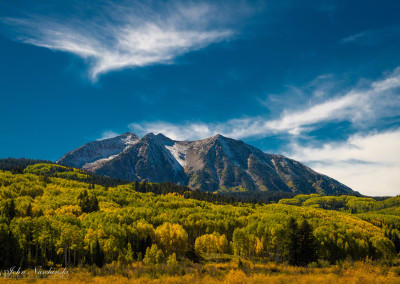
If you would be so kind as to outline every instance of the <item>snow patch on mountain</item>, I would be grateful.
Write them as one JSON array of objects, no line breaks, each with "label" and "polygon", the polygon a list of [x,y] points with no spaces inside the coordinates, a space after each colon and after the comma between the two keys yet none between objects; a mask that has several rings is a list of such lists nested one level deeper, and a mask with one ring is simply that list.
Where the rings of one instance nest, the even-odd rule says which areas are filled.
[{"label": "snow patch on mountain", "polygon": [[165,146],[166,148],[172,155],[182,168],[184,168],[186,164],[186,154],[188,146],[177,143],[176,143],[172,146]]},{"label": "snow patch on mountain", "polygon": [[130,133],[125,137],[127,138],[122,138],[121,140],[124,144],[128,146],[136,144],[140,139],[139,137],[131,133]]},{"label": "snow patch on mountain", "polygon": [[224,151],[224,152],[228,157],[229,159],[233,159],[234,157],[234,156],[231,151],[229,146],[227,144],[225,140],[224,139],[220,139],[220,142]]},{"label": "snow patch on mountain", "polygon": [[112,155],[106,158],[104,158],[97,160],[94,162],[90,163],[86,163],[82,168],[84,170],[92,171],[97,169],[104,165],[106,162],[110,161],[119,155],[120,154],[115,154],[117,155]]},{"label": "snow patch on mountain", "polygon": [[223,150],[225,154],[233,164],[240,166],[240,163],[235,159],[236,155],[233,153],[232,153],[230,145],[228,145],[228,141],[225,140],[225,139],[221,139],[219,140],[222,146]]}]

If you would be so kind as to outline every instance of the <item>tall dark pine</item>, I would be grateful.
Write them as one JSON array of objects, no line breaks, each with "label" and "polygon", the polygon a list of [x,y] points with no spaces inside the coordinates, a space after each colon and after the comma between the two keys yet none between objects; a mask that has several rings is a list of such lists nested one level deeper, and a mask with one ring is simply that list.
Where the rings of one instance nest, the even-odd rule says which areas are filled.
[{"label": "tall dark pine", "polygon": [[7,225],[0,227],[0,267],[11,267],[13,266],[17,263],[19,263],[20,257],[20,250],[17,239],[14,236],[11,230],[9,229]]},{"label": "tall dark pine", "polygon": [[26,216],[32,217],[32,207],[31,203],[29,203],[26,211]]},{"label": "tall dark pine", "polygon": [[304,219],[299,226],[294,218],[290,218],[287,224],[288,239],[287,250],[287,256],[289,264],[299,266],[305,265],[309,263],[317,260],[317,251],[318,247],[316,239],[313,233],[313,229],[309,223]]},{"label": "tall dark pine", "polygon": [[86,189],[83,193],[82,191],[78,197],[78,201],[79,205],[84,213],[89,213],[100,210],[99,209],[98,200],[96,196],[92,194],[93,195],[88,195],[88,193]]},{"label": "tall dark pine", "polygon": [[309,263],[317,260],[317,250],[318,248],[317,241],[313,233],[313,229],[309,223],[305,220],[304,219],[298,228],[299,251],[299,265],[305,265]]},{"label": "tall dark pine", "polygon": [[287,257],[290,265],[298,265],[299,263],[299,250],[298,245],[299,241],[298,236],[298,225],[296,221],[292,216],[288,221],[287,226],[288,239],[287,248]]},{"label": "tall dark pine", "polygon": [[391,238],[390,238],[392,241],[395,247],[397,253],[399,253],[400,251],[400,239],[395,231],[394,233],[393,231]]},{"label": "tall dark pine", "polygon": [[14,218],[16,214],[15,203],[13,199],[10,200],[12,201],[7,202],[4,207],[3,212],[4,216],[8,219],[9,222]]},{"label": "tall dark pine", "polygon": [[97,266],[101,268],[104,264],[104,253],[100,246],[99,242],[97,239],[96,244],[94,250],[94,257],[93,255],[94,262]]}]

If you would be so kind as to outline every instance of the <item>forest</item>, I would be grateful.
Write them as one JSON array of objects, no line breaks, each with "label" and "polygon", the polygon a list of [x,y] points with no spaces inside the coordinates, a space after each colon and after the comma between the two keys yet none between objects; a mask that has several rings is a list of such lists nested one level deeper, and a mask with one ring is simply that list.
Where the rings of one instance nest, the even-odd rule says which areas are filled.
[{"label": "forest", "polygon": [[[295,267],[328,267],[350,262],[375,262],[397,270],[397,256],[400,251],[400,196],[378,200],[366,197],[342,196],[299,195],[270,202],[243,202],[231,197],[196,192],[171,184],[153,184],[145,182],[125,183],[113,186],[103,180],[90,179],[85,172],[54,164],[39,163],[27,165],[20,171],[0,171],[0,267],[63,267],[82,269],[96,273],[107,271],[113,275],[117,267],[130,267],[140,278],[142,274],[156,278],[162,275],[184,275],[190,273],[190,268],[207,265],[211,263],[217,265],[231,264],[248,275],[258,267],[287,265]],[[222,273],[227,275],[231,268]]]}]

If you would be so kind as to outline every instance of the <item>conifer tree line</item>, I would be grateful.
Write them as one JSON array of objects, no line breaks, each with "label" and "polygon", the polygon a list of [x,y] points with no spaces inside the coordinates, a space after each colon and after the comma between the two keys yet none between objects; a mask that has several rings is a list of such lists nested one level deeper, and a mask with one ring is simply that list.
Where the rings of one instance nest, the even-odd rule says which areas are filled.
[{"label": "conifer tree line", "polygon": [[[186,198],[201,200],[221,204],[233,204],[238,202],[253,203],[266,203],[277,202],[281,199],[294,197],[296,193],[275,191],[259,192],[238,192],[216,193],[203,192],[199,190],[195,190],[188,187],[167,182],[163,183],[150,183],[146,182],[134,182],[133,185],[136,191],[143,192],[152,192],[156,194],[178,193],[182,195]],[[110,187],[132,183],[127,181],[94,174],[86,171],[75,169],[71,167],[59,165],[49,161],[29,159],[20,159],[9,158],[5,159],[0,159],[0,170],[6,171],[10,171],[14,173],[22,173],[26,172],[41,175],[43,180],[49,177],[62,177],[87,183],[99,185],[106,187]]]}]

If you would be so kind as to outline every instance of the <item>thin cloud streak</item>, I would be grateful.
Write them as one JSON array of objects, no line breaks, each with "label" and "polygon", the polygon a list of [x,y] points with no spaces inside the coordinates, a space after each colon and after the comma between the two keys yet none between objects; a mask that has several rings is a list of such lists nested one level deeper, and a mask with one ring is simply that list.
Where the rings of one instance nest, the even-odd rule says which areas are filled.
[{"label": "thin cloud streak", "polygon": [[377,45],[397,38],[400,34],[400,25],[395,25],[393,26],[386,27],[379,29],[375,29],[365,30],[355,34],[340,39],[338,43],[342,45],[351,44],[356,44],[370,46]]},{"label": "thin cloud streak", "polygon": [[398,68],[385,78],[371,83],[362,89],[355,88],[343,95],[337,95],[332,98],[298,110],[284,110],[279,118],[273,119],[269,119],[261,117],[252,117],[232,119],[225,122],[215,123],[190,122],[179,124],[174,124],[161,121],[151,122],[133,123],[128,126],[131,130],[140,134],[144,134],[149,132],[162,133],[174,139],[183,140],[199,139],[211,136],[218,133],[234,138],[241,139],[251,137],[265,137],[277,134],[286,134],[296,138],[317,128],[319,124],[335,121],[348,121],[357,126],[368,125],[383,117],[389,117],[398,111],[400,104],[396,90],[400,85],[400,69]]},{"label": "thin cloud streak", "polygon": [[[218,7],[203,3],[185,5],[176,3],[170,3],[170,7],[157,11],[131,1],[129,5],[122,7],[110,4],[103,9],[102,13],[109,13],[105,16],[89,20],[74,18],[63,21],[57,18],[48,18],[38,15],[21,18],[2,18],[0,21],[15,33],[15,40],[34,45],[54,50],[72,53],[86,60],[90,66],[90,77],[94,81],[102,74],[112,71],[127,68],[133,68],[156,64],[171,64],[175,58],[190,51],[201,49],[210,44],[230,38],[234,35],[234,31],[224,26],[217,12]],[[114,10],[119,10],[116,14]]]},{"label": "thin cloud streak", "polygon": [[108,131],[104,131],[101,136],[101,137],[96,140],[101,140],[106,139],[113,138],[119,135],[120,135],[120,134],[111,130],[106,130]]}]

